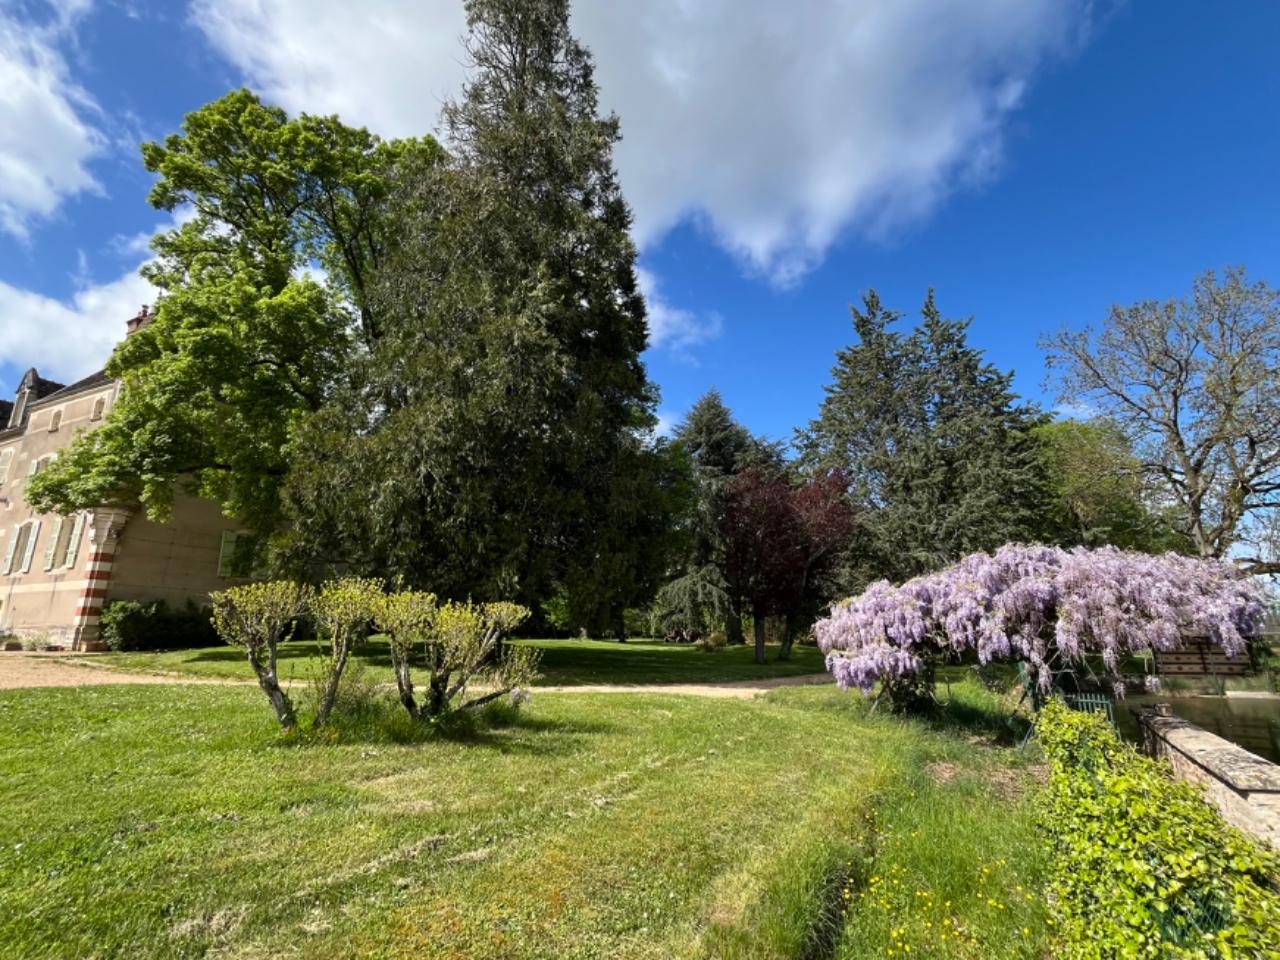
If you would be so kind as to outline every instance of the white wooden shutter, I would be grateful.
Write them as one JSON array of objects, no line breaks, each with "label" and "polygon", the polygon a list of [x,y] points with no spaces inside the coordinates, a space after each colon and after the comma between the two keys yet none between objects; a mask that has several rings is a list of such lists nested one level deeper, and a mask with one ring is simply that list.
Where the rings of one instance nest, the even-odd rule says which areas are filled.
[{"label": "white wooden shutter", "polygon": [[30,521],[28,536],[23,554],[20,572],[26,575],[30,570],[32,561],[38,539],[39,532],[42,522],[38,519]]},{"label": "white wooden shutter", "polygon": [[23,526],[19,525],[14,527],[10,541],[7,548],[4,564],[3,571],[5,575],[9,575],[13,569],[15,554],[18,547],[21,533]]},{"label": "white wooden shutter", "polygon": [[237,535],[235,531],[223,531],[221,541],[218,564],[218,576],[226,578],[232,576],[235,555]]},{"label": "white wooden shutter", "polygon": [[65,520],[64,516],[56,516],[44,557],[43,569],[48,572],[53,568],[57,552],[61,546],[60,540],[64,531]]},{"label": "white wooden shutter", "polygon": [[14,454],[13,448],[8,448],[0,452],[0,485],[7,482]]},{"label": "white wooden shutter", "polygon": [[67,543],[62,561],[62,565],[69,568],[74,566],[77,560],[79,548],[82,537],[86,515],[83,511],[76,515],[69,539]]},{"label": "white wooden shutter", "polygon": [[37,472],[39,468],[39,458],[32,458],[29,462],[29,464],[27,476],[34,476]]}]

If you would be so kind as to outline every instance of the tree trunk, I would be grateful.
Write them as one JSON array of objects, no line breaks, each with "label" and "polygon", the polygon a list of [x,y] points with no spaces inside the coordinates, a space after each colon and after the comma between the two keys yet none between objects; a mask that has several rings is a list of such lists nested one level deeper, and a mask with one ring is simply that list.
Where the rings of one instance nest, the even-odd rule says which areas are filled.
[{"label": "tree trunk", "polygon": [[297,723],[295,711],[289,698],[279,684],[275,666],[276,659],[275,646],[271,644],[269,656],[269,666],[265,667],[260,663],[252,650],[248,650],[248,659],[256,674],[260,687],[267,696],[282,728],[287,731],[296,728]]},{"label": "tree trunk", "polygon": [[778,660],[788,660],[792,650],[795,634],[797,631],[797,619],[793,614],[788,614],[785,619],[785,625],[783,637],[780,650],[778,656]]},{"label": "tree trunk", "polygon": [[351,635],[347,632],[336,647],[334,661],[330,669],[331,671],[318,707],[315,722],[316,726],[322,726],[326,723],[335,703],[339,686],[349,655],[351,644]]},{"label": "tree trunk", "polygon": [[742,628],[741,619],[741,611],[737,604],[732,603],[726,618],[725,630],[727,644],[745,644],[745,639]]},{"label": "tree trunk", "polygon": [[754,633],[755,663],[762,664],[766,663],[765,648],[766,635],[765,626],[765,617],[762,613],[756,612],[753,617]]},{"label": "tree trunk", "polygon": [[393,669],[396,677],[399,699],[414,720],[420,719],[420,709],[414,694],[409,661],[408,657],[399,655],[393,641],[390,647]]}]

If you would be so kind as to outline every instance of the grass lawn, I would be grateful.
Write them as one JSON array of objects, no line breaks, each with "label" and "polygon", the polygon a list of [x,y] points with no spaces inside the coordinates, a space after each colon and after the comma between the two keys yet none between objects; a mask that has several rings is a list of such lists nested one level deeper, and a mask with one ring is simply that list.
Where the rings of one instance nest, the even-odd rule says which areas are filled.
[{"label": "grass lawn", "polygon": [[948,728],[868,714],[864,699],[826,687],[786,688],[754,702],[653,695],[541,694],[515,721],[456,737],[397,744],[366,727],[321,744],[282,741],[256,689],[218,686],[99,686],[0,693],[0,955],[16,957],[147,957],[708,958],[843,960],[908,955],[947,958],[1039,958],[1051,954],[1049,933],[1038,897],[1044,852],[1031,833],[1026,758],[991,741],[1004,705],[974,684],[964,684]]},{"label": "grass lawn", "polygon": [[[815,646],[795,646],[788,661],[777,660],[777,646],[769,646],[767,664],[755,665],[751,646],[734,646],[707,653],[691,645],[643,641],[618,641],[572,640],[515,640],[516,644],[534,647],[542,651],[542,685],[693,683],[761,679],[819,673],[824,670],[823,656]],[[226,646],[158,653],[119,653],[94,656],[94,660],[134,671],[184,674],[193,676],[253,679],[252,672],[239,650]],[[302,679],[312,675],[318,650],[315,640],[281,645],[280,677]],[[379,636],[365,642],[356,654],[372,678],[380,682],[393,682],[387,643]]]}]

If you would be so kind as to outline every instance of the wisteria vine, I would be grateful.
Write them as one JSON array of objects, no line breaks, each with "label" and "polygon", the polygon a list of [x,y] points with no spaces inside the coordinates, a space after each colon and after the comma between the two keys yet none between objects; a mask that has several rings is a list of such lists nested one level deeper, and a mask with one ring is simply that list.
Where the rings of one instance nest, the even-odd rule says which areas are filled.
[{"label": "wisteria vine", "polygon": [[839,603],[814,628],[828,668],[841,687],[870,691],[877,682],[910,681],[948,655],[973,651],[982,665],[997,660],[1025,660],[1041,691],[1051,688],[1054,666],[1079,663],[1088,655],[1100,655],[1106,671],[1114,676],[1123,654],[1176,649],[1185,635],[1209,637],[1230,656],[1245,654],[1247,638],[1260,622],[1264,610],[1261,592],[1227,563],[1168,554],[1155,556],[1106,547],[1095,549],[1008,545],[992,553],[976,553],[945,569],[895,586],[886,581],[876,582],[861,595]]}]

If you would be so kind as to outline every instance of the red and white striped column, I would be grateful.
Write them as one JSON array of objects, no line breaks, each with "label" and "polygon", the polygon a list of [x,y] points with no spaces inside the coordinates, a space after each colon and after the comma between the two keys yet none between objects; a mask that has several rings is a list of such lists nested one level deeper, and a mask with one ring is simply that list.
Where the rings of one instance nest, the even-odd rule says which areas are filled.
[{"label": "red and white striped column", "polygon": [[89,545],[85,569],[86,582],[80,594],[74,620],[73,649],[81,651],[103,649],[99,624],[104,603],[107,596],[114,568],[115,552],[119,535],[130,515],[130,511],[120,508],[97,508],[88,514]]}]

